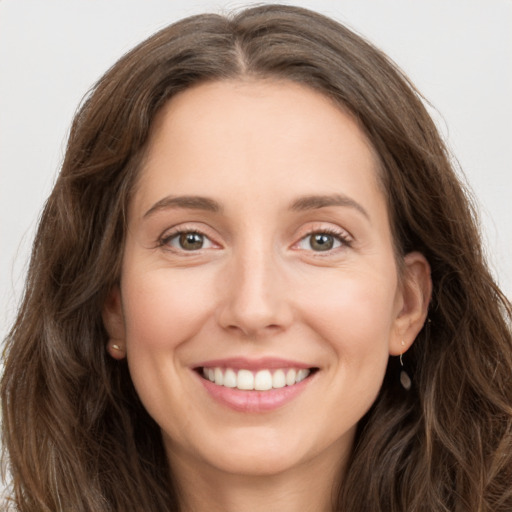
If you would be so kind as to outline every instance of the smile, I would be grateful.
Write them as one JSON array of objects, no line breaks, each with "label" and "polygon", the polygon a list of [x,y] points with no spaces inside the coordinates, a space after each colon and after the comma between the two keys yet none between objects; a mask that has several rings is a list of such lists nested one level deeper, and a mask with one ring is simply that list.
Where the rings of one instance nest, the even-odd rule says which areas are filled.
[{"label": "smile", "polygon": [[205,361],[192,368],[208,395],[221,405],[237,412],[250,413],[267,413],[280,408],[295,400],[313,385],[320,368],[299,362],[295,362],[285,359],[270,357],[255,359],[249,359],[242,357],[229,358]]},{"label": "smile", "polygon": [[247,391],[264,391],[283,388],[287,386],[292,386],[299,383],[308,377],[311,373],[313,369],[299,368],[293,368],[263,369],[256,371],[252,371],[248,369],[243,369],[235,370],[231,368],[213,367],[203,367],[201,370],[203,377],[218,386]]}]

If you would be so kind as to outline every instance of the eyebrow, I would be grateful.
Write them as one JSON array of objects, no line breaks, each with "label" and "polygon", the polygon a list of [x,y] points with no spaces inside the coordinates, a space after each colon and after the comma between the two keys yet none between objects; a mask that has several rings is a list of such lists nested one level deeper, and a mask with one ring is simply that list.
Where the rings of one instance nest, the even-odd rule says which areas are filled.
[{"label": "eyebrow", "polygon": [[210,198],[198,196],[166,196],[157,202],[144,214],[143,218],[146,218],[154,214],[159,211],[168,209],[179,208],[201,210],[217,213],[223,209],[218,202]]},{"label": "eyebrow", "polygon": [[[221,205],[216,201],[210,198],[199,196],[166,196],[157,202],[144,214],[143,218],[146,218],[162,210],[178,208],[201,210],[216,213],[223,211]],[[303,211],[319,209],[334,206],[350,207],[358,211],[370,221],[370,216],[363,206],[354,200],[346,196],[337,194],[331,195],[313,195],[303,196],[293,201],[290,207],[291,211]]]},{"label": "eyebrow", "polygon": [[290,209],[294,211],[302,211],[318,209],[333,206],[351,207],[361,213],[365,217],[370,221],[370,216],[364,207],[353,199],[344,195],[336,194],[331,195],[310,195],[301,197],[292,202]]}]

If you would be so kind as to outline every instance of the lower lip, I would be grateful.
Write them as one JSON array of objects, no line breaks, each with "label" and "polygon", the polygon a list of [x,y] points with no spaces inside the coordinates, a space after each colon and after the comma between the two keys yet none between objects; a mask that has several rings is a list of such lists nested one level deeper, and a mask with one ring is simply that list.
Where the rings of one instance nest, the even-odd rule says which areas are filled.
[{"label": "lower lip", "polygon": [[290,402],[306,389],[311,382],[312,376],[310,376],[298,383],[291,386],[263,391],[257,391],[253,390],[247,391],[240,390],[217,385],[199,376],[198,377],[207,391],[215,400],[228,407],[234,410],[242,412],[265,412],[272,411],[281,407]]}]

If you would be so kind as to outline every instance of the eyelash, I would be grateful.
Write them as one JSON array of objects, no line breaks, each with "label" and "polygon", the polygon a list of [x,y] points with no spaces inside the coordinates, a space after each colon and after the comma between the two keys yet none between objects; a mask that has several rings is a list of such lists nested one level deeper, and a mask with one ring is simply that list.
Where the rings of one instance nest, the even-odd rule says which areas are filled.
[{"label": "eyelash", "polygon": [[180,249],[175,248],[169,245],[171,240],[178,238],[182,235],[197,235],[201,236],[204,240],[208,240],[212,244],[214,244],[209,236],[203,232],[197,229],[189,229],[185,227],[177,228],[170,233],[166,233],[159,238],[158,242],[158,246],[163,248],[167,250],[183,252],[184,253],[193,253],[198,251],[191,250],[187,251],[188,250],[182,248]]},{"label": "eyelash", "polygon": [[[190,254],[206,248],[202,247],[197,250],[188,250],[181,248],[174,248],[169,245],[170,241],[179,237],[182,235],[199,235],[205,240],[209,241],[210,244],[214,244],[210,237],[202,231],[197,229],[182,227],[183,228],[177,228],[170,233],[167,233],[161,236],[158,241],[158,247],[161,247],[167,250]],[[319,228],[317,229],[312,229],[299,239],[300,240],[293,245],[295,247],[302,242],[315,235],[324,235],[331,236],[340,243],[341,247],[330,248],[324,251],[315,251],[310,248],[311,252],[320,254],[323,252],[330,253],[342,247],[346,247],[350,248],[352,244],[352,239],[346,232],[332,228]]]},{"label": "eyelash", "polygon": [[[331,236],[339,242],[341,247],[326,250],[325,253],[331,253],[334,251],[343,247],[351,247],[353,242],[352,238],[344,231],[333,228],[315,228],[307,232],[299,241],[294,244],[295,246],[314,235],[326,235]],[[313,252],[320,255],[324,251],[316,251],[310,250]]]}]

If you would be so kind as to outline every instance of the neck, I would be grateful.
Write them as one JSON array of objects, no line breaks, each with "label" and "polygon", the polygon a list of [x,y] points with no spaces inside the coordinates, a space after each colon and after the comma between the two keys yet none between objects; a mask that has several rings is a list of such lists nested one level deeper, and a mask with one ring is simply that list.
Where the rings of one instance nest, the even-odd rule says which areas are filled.
[{"label": "neck", "polygon": [[267,475],[251,475],[235,474],[223,471],[208,465],[190,464],[173,456],[172,465],[180,494],[181,512],[267,512],[272,509],[282,512],[331,512],[335,509],[333,500],[345,467],[345,460],[324,457],[308,461],[296,467],[277,474]]}]

